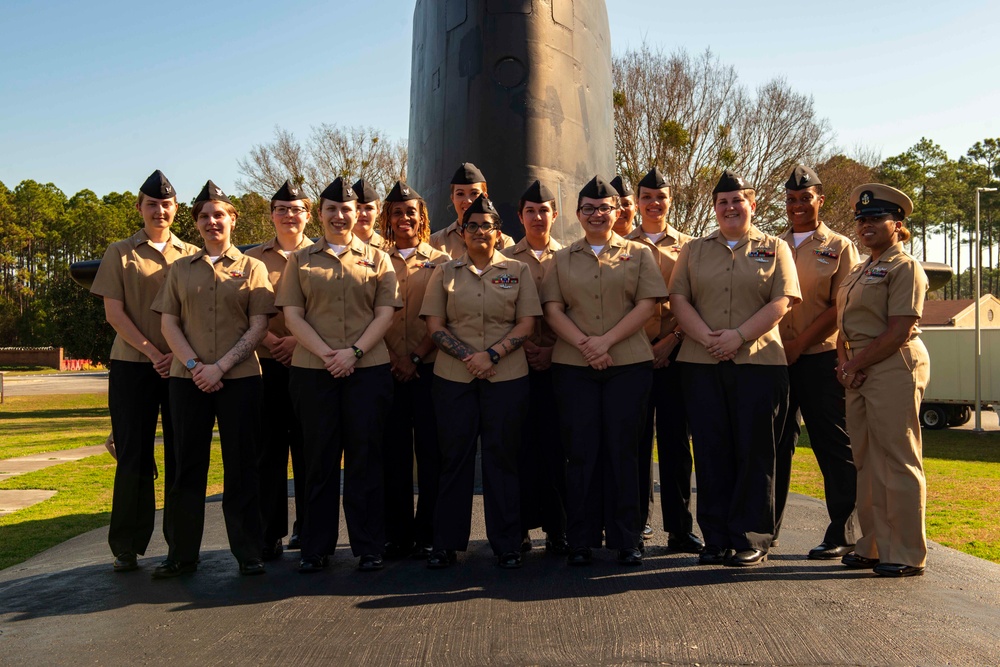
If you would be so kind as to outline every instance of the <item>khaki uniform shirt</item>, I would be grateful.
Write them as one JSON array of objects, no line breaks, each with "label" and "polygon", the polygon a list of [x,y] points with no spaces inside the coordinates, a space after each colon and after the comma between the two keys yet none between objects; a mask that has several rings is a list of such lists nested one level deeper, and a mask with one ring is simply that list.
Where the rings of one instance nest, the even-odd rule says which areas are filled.
[{"label": "khaki uniform shirt", "polygon": [[[435,268],[439,265],[452,259],[446,254],[433,248],[428,243],[420,243],[409,258],[404,259],[395,244],[386,249],[390,256],[398,281],[403,307],[394,313],[392,323],[384,339],[390,350],[399,357],[409,357],[428,334],[426,324],[420,315],[426,289]],[[436,347],[422,359],[427,363],[434,361],[436,353]]]},{"label": "khaki uniform shirt", "polygon": [[390,245],[384,237],[377,231],[373,229],[372,236],[367,244],[379,249],[388,252]]},{"label": "khaki uniform shirt", "polygon": [[[654,244],[650,240],[640,226],[628,234],[626,238],[649,247],[657,263],[665,285],[669,283],[670,277],[682,246],[694,238],[680,232],[668,224],[663,237]],[[669,301],[665,300],[657,304],[656,312],[645,325],[645,330],[648,338],[652,341],[659,340],[672,333],[677,328],[677,322],[669,307]]]},{"label": "khaki uniform shirt", "polygon": [[[276,238],[272,239],[262,244],[249,249],[245,254],[264,263],[268,273],[268,279],[276,294],[277,292],[281,277],[287,262],[288,253],[281,249]],[[285,337],[291,335],[286,326],[283,313],[279,310],[277,314],[269,320],[268,330],[276,336]],[[273,358],[273,354],[261,343],[256,351],[259,358]],[[302,240],[293,252],[311,245],[312,241],[304,235]]]},{"label": "khaki uniform shirt", "polygon": [[[928,284],[926,274],[918,261],[904,251],[901,243],[897,243],[885,251],[877,261],[866,260],[856,265],[841,285],[837,295],[838,327],[847,342],[866,344],[888,329],[888,317],[895,316],[921,317]],[[913,339],[919,334],[919,329],[914,328]]]},{"label": "khaki uniform shirt", "polygon": [[[460,221],[456,220],[449,226],[431,234],[429,244],[433,247],[446,253],[454,258],[460,257],[468,251],[460,227]],[[514,244],[513,238],[502,232],[496,244],[495,250],[501,250]]]},{"label": "khaki uniform shirt", "polygon": [[[234,246],[230,246],[213,265],[204,249],[173,264],[165,281],[151,306],[154,311],[179,317],[182,331],[197,357],[205,364],[215,363],[229,352],[249,328],[250,316],[276,314],[273,289],[267,277],[267,269],[261,262],[243,254]],[[260,375],[260,364],[255,353],[223,374],[224,380]],[[170,377],[190,378],[191,374],[185,367],[186,360],[175,355],[170,370]]]},{"label": "khaki uniform shirt", "polygon": [[[549,244],[542,252],[540,257],[536,257],[535,253],[524,238],[512,246],[506,248],[501,252],[505,256],[527,264],[538,291],[540,293],[545,272],[551,267],[556,251],[561,249],[562,245],[550,237]],[[537,345],[545,347],[552,347],[558,337],[548,325],[543,318],[538,318],[535,328],[530,340]]]},{"label": "khaki uniform shirt", "polygon": [[[556,253],[552,266],[546,273],[542,285],[541,302],[560,302],[565,304],[565,313],[585,336],[603,335],[612,328],[643,299],[652,298],[659,302],[667,296],[667,291],[651,251],[642,245],[614,235],[597,257],[584,237]],[[617,367],[653,360],[652,348],[644,330],[640,329],[635,334],[611,347],[609,353]],[[555,342],[552,362],[583,367],[589,365],[576,346],[560,338]]]},{"label": "khaki uniform shirt", "polygon": [[[306,321],[333,350],[348,348],[356,344],[374,318],[374,308],[381,306],[401,307],[396,275],[388,255],[355,237],[349,245],[336,255],[323,237],[313,244],[289,256],[275,302],[278,307],[290,306],[304,308]],[[365,350],[365,354],[356,364],[360,368],[389,363],[388,352],[383,339],[370,350]],[[323,360],[299,344],[293,353],[292,366],[313,369],[325,369]]]},{"label": "khaki uniform shirt", "polygon": [[[91,293],[124,302],[124,312],[153,346],[162,353],[169,353],[169,347],[161,332],[160,315],[149,308],[166,278],[170,265],[179,258],[197,253],[198,248],[181,240],[172,233],[162,253],[149,244],[149,237],[143,228],[131,236],[110,245],[104,255],[91,289]],[[112,347],[110,358],[114,360],[151,363],[150,359],[117,334]]]},{"label": "khaki uniform shirt", "polygon": [[[540,317],[542,313],[533,279],[527,265],[494,252],[489,264],[480,276],[465,253],[458,259],[446,262],[434,271],[425,294],[420,315],[443,318],[452,335],[478,351],[483,351],[503,339],[514,327],[518,319],[525,317]],[[528,366],[523,348],[519,348],[502,357],[489,381],[494,382],[513,380],[528,375]],[[468,383],[474,379],[463,362],[446,353],[439,353],[436,359],[434,371],[436,375],[450,381]]]},{"label": "khaki uniform shirt", "polygon": [[[796,248],[794,244],[793,229],[789,229],[781,238],[788,244],[795,259],[797,273],[803,300],[794,306],[783,318],[780,324],[780,332],[785,340],[795,339],[831,306],[835,305],[839,286],[860,260],[858,250],[851,240],[829,229],[824,223],[820,222],[816,231]],[[804,350],[802,354],[813,354],[836,349],[837,330],[834,330],[828,337]]]},{"label": "khaki uniform shirt", "polygon": [[[747,233],[731,250],[722,234],[717,230],[707,236],[693,240],[683,247],[671,277],[669,292],[685,296],[711,330],[736,329],[776,297],[789,296],[793,304],[802,300],[791,251],[786,243],[777,237],[767,235],[752,225]],[[739,364],[786,365],[786,359],[777,324],[771,330],[741,346],[733,362]],[[719,363],[703,346],[690,337],[684,339],[677,361],[713,364]]]}]

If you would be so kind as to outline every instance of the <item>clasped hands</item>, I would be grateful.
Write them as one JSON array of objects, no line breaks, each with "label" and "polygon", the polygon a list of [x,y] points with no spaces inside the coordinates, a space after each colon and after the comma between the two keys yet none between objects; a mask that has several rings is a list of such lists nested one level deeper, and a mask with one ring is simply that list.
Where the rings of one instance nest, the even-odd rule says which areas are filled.
[{"label": "clasped hands", "polygon": [[841,385],[848,389],[858,389],[865,381],[867,377],[865,373],[861,371],[856,371],[846,368],[850,362],[845,362],[836,368],[837,378]]},{"label": "clasped hands", "polygon": [[609,353],[610,346],[603,336],[584,336],[576,345],[589,365],[596,370],[604,370],[614,365],[614,362]]},{"label": "clasped hands", "polygon": [[726,361],[734,359],[744,342],[743,338],[736,329],[723,329],[708,332],[706,341],[701,342],[707,351],[716,359],[720,361]]}]

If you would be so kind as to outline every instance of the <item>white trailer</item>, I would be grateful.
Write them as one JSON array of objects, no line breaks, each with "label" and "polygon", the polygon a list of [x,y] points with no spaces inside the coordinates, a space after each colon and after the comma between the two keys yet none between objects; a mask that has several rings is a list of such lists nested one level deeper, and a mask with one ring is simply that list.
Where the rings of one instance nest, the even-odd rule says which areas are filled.
[{"label": "white trailer", "polygon": [[[941,327],[923,327],[921,338],[928,350],[930,361],[930,380],[924,396],[920,411],[920,422],[925,428],[934,429],[965,424],[971,419],[975,406],[975,330],[971,328]],[[1000,328],[983,328],[981,332],[981,399],[983,409],[996,409],[1000,402]]]}]

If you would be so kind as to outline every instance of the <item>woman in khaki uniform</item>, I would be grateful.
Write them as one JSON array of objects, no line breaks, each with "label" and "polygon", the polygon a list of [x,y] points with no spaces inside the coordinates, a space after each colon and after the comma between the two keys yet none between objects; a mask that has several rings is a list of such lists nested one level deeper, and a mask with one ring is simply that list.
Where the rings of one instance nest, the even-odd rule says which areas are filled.
[{"label": "woman in khaki uniform", "polygon": [[344,462],[343,504],[351,548],[362,572],[382,569],[385,544],[383,477],[381,450],[383,429],[391,399],[392,385],[388,352],[384,340],[395,309],[401,306],[395,273],[388,256],[354,236],[357,194],[339,177],[320,194],[320,218],[325,236],[289,257],[276,300],[297,343],[290,370],[290,391],[304,437],[307,507],[302,537],[299,573],[315,573],[325,568],[338,543],[341,458]]},{"label": "woman in khaki uniform", "polygon": [[652,350],[643,326],[667,291],[650,249],[612,233],[620,198],[613,187],[596,176],[579,192],[577,214],[585,237],[558,251],[543,281],[542,296],[546,320],[559,337],[553,351],[553,381],[567,456],[567,539],[570,550],[568,564],[587,565],[592,560],[591,547],[601,547],[601,528],[605,530],[607,548],[617,549],[620,565],[641,566],[639,512],[638,448],[652,377]]},{"label": "woman in khaki uniform", "polygon": [[630,184],[624,180],[621,175],[616,175],[610,184],[618,192],[620,209],[619,209],[613,229],[615,233],[624,238],[634,231],[634,222],[637,212],[637,207],[635,193]]},{"label": "woman in khaki uniform", "polygon": [[801,300],[794,262],[786,242],[760,232],[751,222],[756,206],[753,190],[740,177],[725,171],[712,193],[719,230],[683,246],[669,283],[671,308],[686,334],[677,361],[682,364],[686,409],[692,433],[698,493],[697,517],[706,545],[700,557],[701,563],[748,567],[765,562],[775,528],[774,497],[775,452],[788,402],[788,375],[778,324],[791,305]]},{"label": "woman in khaki uniform", "polygon": [[857,509],[862,535],[855,545],[855,551],[842,557],[842,563],[853,568],[873,568],[876,574],[896,577],[922,575],[926,564],[925,504],[926,494],[918,411],[929,377],[929,360],[917,328],[928,284],[921,264],[903,250],[901,243],[911,237],[903,222],[914,208],[908,196],[892,187],[871,183],[858,186],[852,193],[859,241],[872,252],[870,259],[857,265],[841,285],[837,296],[839,380],[846,389],[848,426],[857,470]]},{"label": "woman in khaki uniform", "polygon": [[[283,550],[282,539],[288,532],[287,472],[290,453],[294,478],[295,520],[288,546],[292,549],[299,546],[299,530],[303,522],[305,500],[304,493],[304,471],[301,428],[294,415],[289,389],[288,367],[297,343],[287,328],[282,313],[270,318],[266,336],[257,350],[262,372],[262,398],[263,412],[259,462],[260,498],[264,539],[263,560],[272,560],[279,557]],[[247,251],[246,255],[264,263],[268,272],[268,279],[276,292],[289,255],[313,243],[304,233],[310,215],[311,203],[298,186],[287,180],[271,199],[270,209],[276,237]]]},{"label": "woman in khaki uniform", "polygon": [[541,313],[536,289],[527,264],[505,258],[495,249],[502,221],[490,201],[482,195],[463,213],[462,228],[467,250],[460,258],[441,264],[435,271],[426,290],[421,310],[431,336],[439,349],[434,368],[433,398],[438,424],[442,471],[434,524],[434,549],[428,560],[429,568],[447,567],[455,562],[457,551],[466,551],[470,535],[477,438],[481,439],[484,506],[487,538],[501,568],[519,568],[522,563],[520,550],[521,538],[517,458],[528,401],[528,365],[522,345],[534,328],[535,320]]},{"label": "woman in khaki uniform", "polygon": [[[429,246],[430,224],[426,203],[417,192],[403,182],[397,181],[385,200],[378,226],[385,232],[386,244],[383,248],[390,256],[398,281],[403,307],[395,312],[385,339],[388,349],[394,382],[391,415],[386,424],[384,438],[386,555],[392,559],[409,555],[430,556],[433,542],[433,520],[440,478],[440,454],[433,402],[432,382],[436,348],[420,315],[425,291],[436,266],[450,260],[450,256]],[[419,494],[415,515],[413,495],[413,466],[416,457]]]},{"label": "woman in khaki uniform", "polygon": [[154,458],[154,442],[158,415],[163,414],[165,491],[169,490],[174,478],[174,436],[169,407],[168,379],[173,356],[160,330],[160,316],[149,307],[166,277],[170,264],[180,258],[197,252],[197,248],[180,240],[169,231],[177,209],[175,190],[163,173],[157,169],[141,186],[136,206],[143,219],[143,229],[127,239],[112,244],[105,253],[91,290],[93,294],[103,297],[106,319],[117,332],[110,356],[108,398],[117,460],[108,540],[115,559],[113,568],[118,573],[138,568],[137,555],[144,554],[152,535],[156,508],[154,482],[158,473]]},{"label": "woman in khaki uniform", "polygon": [[268,318],[275,313],[273,292],[264,264],[244,255],[229,241],[238,216],[227,195],[210,180],[197,197],[192,212],[205,245],[199,252],[174,263],[151,308],[161,314],[161,329],[174,355],[170,372],[170,402],[176,442],[176,478],[167,495],[164,520],[169,550],[167,559],[153,572],[154,578],[169,578],[196,571],[204,525],[206,488],[214,423],[218,422],[224,469],[223,512],[232,553],[238,559],[240,575],[263,575],[261,518],[258,497],[257,452],[260,429],[260,366],[254,350],[266,334]]},{"label": "woman in khaki uniform", "polygon": [[[653,349],[653,381],[639,453],[640,526],[648,526],[651,483],[651,457],[655,430],[658,454],[661,495],[661,511],[664,530],[668,533],[668,550],[698,554],[705,545],[693,532],[693,518],[690,510],[692,458],[679,366],[675,363],[683,336],[680,327],[667,302],[661,302],[644,327]],[[671,203],[670,188],[663,174],[654,166],[637,185],[638,210],[641,217],[640,226],[627,235],[627,239],[647,246],[656,260],[665,285],[669,283],[670,277],[682,247],[693,239],[670,226],[667,219]]]},{"label": "woman in khaki uniform", "polygon": [[[537,319],[533,333],[523,344],[529,367],[529,396],[525,435],[520,452],[519,473],[521,500],[522,552],[531,549],[530,529],[541,527],[546,534],[545,548],[552,553],[565,555],[567,551],[565,503],[565,453],[555,414],[555,398],[552,386],[551,362],[556,335],[541,317]],[[551,228],[558,215],[554,194],[536,179],[519,199],[517,214],[526,234],[518,243],[503,250],[503,255],[527,264],[536,287],[540,290],[544,274],[561,245],[551,237]]]},{"label": "woman in khaki uniform", "polygon": [[357,222],[352,233],[365,243],[382,250],[386,250],[386,240],[376,229],[381,211],[381,202],[377,192],[367,180],[361,178],[351,186],[358,198],[357,203]]},{"label": "woman in khaki uniform", "polygon": [[[459,257],[466,253],[466,247],[461,228],[464,213],[479,196],[488,196],[486,179],[482,172],[471,161],[460,164],[453,176],[450,187],[451,202],[456,213],[456,220],[448,226],[430,235],[429,245],[455,258]],[[496,246],[498,250],[514,245],[514,239],[500,231]]]}]

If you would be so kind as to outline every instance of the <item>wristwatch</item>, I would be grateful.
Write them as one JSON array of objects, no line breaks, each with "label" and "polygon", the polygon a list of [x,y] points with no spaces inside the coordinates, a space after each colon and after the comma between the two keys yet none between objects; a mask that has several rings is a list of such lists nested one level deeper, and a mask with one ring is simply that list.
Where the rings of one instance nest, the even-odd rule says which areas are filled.
[{"label": "wristwatch", "polygon": [[186,369],[190,371],[194,370],[194,369],[201,360],[196,357],[186,360],[185,365]]},{"label": "wristwatch", "polygon": [[364,355],[365,354],[363,350],[356,346],[352,345],[351,348],[354,352],[354,356],[358,359],[360,360]]},{"label": "wristwatch", "polygon": [[418,365],[422,363],[422,359],[419,354],[413,353],[410,357],[411,361],[416,365]]},{"label": "wristwatch", "polygon": [[489,348],[486,350],[492,363],[495,365],[499,363],[501,359],[500,355],[493,348]]}]

